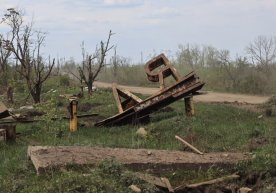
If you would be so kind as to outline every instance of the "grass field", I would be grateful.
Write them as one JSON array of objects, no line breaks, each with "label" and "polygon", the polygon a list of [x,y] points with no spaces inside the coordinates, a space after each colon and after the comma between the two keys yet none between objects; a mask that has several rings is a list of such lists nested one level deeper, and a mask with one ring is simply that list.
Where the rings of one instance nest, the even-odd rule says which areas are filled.
[{"label": "grass field", "polygon": [[[129,125],[117,127],[107,127],[97,128],[93,126],[93,120],[80,120],[82,127],[75,133],[68,132],[68,122],[60,119],[54,122],[50,119],[56,115],[66,114],[66,100],[58,99],[56,93],[43,96],[48,102],[36,107],[37,109],[48,112],[43,117],[44,121],[31,124],[17,124],[17,130],[20,134],[15,143],[7,143],[0,142],[0,192],[6,193],[15,192],[129,192],[128,186],[134,183],[139,184],[144,192],[157,192],[156,188],[140,181],[124,168],[116,163],[105,161],[95,168],[83,168],[73,167],[67,170],[53,171],[38,177],[31,162],[27,157],[27,145],[83,145],[109,147],[146,148],[161,149],[183,150],[183,146],[174,139],[175,134],[181,136],[204,152],[226,151],[241,152],[250,152],[252,162],[239,164],[233,168],[211,168],[206,171],[200,169],[188,171],[175,171],[171,173],[160,174],[169,178],[174,185],[184,181],[187,183],[214,178],[238,171],[245,175],[259,173],[265,174],[263,181],[273,188],[276,170],[276,117],[268,117],[258,118],[259,114],[224,104],[195,103],[196,116],[191,118],[184,116],[184,101],[179,101],[162,111],[152,114],[150,123],[143,125]],[[117,112],[111,91],[105,90],[98,90],[94,95],[79,102],[79,113],[85,113],[89,112],[98,113],[103,117],[107,117]],[[136,132],[139,127],[144,127],[148,132],[148,137],[142,138],[137,136]],[[259,187],[259,192],[270,192],[265,187]],[[80,112],[83,108],[87,112]],[[90,105],[91,109],[86,108]]]}]

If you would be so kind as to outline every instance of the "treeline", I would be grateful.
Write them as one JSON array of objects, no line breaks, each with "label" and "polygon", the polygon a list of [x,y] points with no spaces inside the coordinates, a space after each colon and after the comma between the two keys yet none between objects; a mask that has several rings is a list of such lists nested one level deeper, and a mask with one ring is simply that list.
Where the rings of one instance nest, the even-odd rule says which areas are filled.
[{"label": "treeline", "polygon": [[[123,56],[118,55],[116,49],[110,41],[113,35],[112,31],[110,31],[105,42],[101,41],[93,52],[87,52],[83,42],[80,50],[81,62],[77,62],[72,58],[69,60],[59,58],[55,59],[42,55],[42,49],[45,45],[46,33],[38,30],[34,28],[33,22],[25,22],[22,11],[11,8],[6,11],[0,24],[6,26],[7,32],[0,34],[0,94],[6,93],[8,101],[13,102],[13,91],[24,93],[31,98],[36,103],[40,102],[42,93],[59,86],[80,86],[80,91],[83,95],[83,88],[87,86],[89,94],[92,94],[94,81],[115,82],[121,84],[143,86],[158,86],[157,84],[148,81],[144,70],[144,64],[133,64],[130,59]],[[233,58],[228,50],[221,50],[211,46],[188,45],[180,45],[177,51],[170,59],[173,64],[182,76],[193,70],[199,75],[202,80],[206,82],[204,89],[208,90],[257,94],[272,94],[276,92],[276,41],[275,37],[271,37],[259,36],[245,47],[246,55],[238,55]],[[169,84],[174,79],[168,78],[165,83]],[[151,58],[155,55],[151,53]]]},{"label": "treeline", "polygon": [[[246,55],[244,56],[238,55],[232,59],[229,50],[220,50],[212,46],[186,45],[180,45],[174,57],[171,61],[175,66],[179,73],[183,75],[193,70],[199,75],[202,80],[206,82],[205,90],[210,90],[226,92],[232,92],[256,94],[272,94],[276,92],[276,39],[271,37],[259,36],[251,43],[245,47]],[[119,57],[115,55],[110,59],[110,65],[106,67],[100,75],[100,81],[113,82],[117,82],[121,84],[127,84],[140,86],[155,85],[147,80],[144,70],[144,64],[130,65],[128,60],[123,57]],[[173,80],[168,80],[169,82]]]}]

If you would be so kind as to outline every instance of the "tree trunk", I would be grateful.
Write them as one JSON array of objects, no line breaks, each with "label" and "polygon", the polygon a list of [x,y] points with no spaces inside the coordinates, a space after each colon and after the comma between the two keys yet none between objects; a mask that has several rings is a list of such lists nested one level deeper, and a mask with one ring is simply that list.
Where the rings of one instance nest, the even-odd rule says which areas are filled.
[{"label": "tree trunk", "polygon": [[38,84],[36,85],[35,86],[31,92],[31,95],[33,99],[35,104],[40,103],[41,88],[41,85]]},{"label": "tree trunk", "polygon": [[93,86],[92,84],[88,84],[87,87],[88,85],[88,94],[91,95],[92,95],[93,89],[92,90]]},{"label": "tree trunk", "polygon": [[12,86],[8,86],[7,89],[7,99],[9,103],[13,103],[14,102],[13,99],[13,94],[14,90]]}]

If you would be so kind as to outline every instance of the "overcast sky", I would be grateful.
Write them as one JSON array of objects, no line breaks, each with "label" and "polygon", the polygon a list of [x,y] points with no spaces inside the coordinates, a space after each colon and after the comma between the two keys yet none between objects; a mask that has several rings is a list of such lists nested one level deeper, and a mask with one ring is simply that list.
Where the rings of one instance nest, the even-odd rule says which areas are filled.
[{"label": "overcast sky", "polygon": [[[26,14],[26,19],[34,18],[35,22],[35,27],[48,32],[44,52],[53,56],[65,57],[68,59],[72,57],[79,61],[81,57],[80,43],[85,40],[86,47],[92,51],[99,42],[106,39],[110,29],[117,34],[112,37],[111,43],[117,46],[117,53],[123,56],[132,58],[133,61],[140,61],[142,52],[144,61],[148,59],[149,55],[153,53],[166,52],[169,54],[174,54],[179,44],[188,44],[211,45],[220,49],[229,49],[233,56],[237,53],[244,55],[244,48],[259,35],[272,36],[276,36],[276,0],[0,0],[0,12],[2,16],[5,10],[10,7],[24,9]],[[5,30],[4,26],[0,24],[0,34]]]}]

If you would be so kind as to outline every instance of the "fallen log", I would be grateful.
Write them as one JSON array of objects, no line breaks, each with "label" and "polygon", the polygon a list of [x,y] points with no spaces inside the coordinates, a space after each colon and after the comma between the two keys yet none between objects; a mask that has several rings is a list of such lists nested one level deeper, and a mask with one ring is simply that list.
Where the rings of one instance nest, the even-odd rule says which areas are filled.
[{"label": "fallen log", "polygon": [[180,137],[176,135],[175,138],[181,142],[185,145],[187,146],[192,150],[197,153],[201,155],[203,155],[203,153],[193,146]]}]

